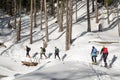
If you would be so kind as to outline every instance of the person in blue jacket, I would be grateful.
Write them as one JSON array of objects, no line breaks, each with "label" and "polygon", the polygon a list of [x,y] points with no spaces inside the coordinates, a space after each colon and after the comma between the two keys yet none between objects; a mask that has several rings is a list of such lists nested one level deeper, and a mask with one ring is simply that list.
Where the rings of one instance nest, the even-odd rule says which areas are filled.
[{"label": "person in blue jacket", "polygon": [[97,59],[96,61],[97,54],[97,50],[93,45],[92,47],[91,56],[92,60],[92,64],[97,64]]}]

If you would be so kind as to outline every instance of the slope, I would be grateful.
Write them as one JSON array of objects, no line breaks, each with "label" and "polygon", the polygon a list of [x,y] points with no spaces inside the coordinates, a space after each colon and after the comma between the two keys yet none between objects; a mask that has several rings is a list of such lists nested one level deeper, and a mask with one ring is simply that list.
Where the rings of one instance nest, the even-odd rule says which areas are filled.
[{"label": "slope", "polygon": [[[2,52],[3,50],[3,54],[0,59],[0,65],[1,75],[5,75],[10,77],[1,78],[1,80],[28,80],[90,80],[88,79],[97,80],[117,80],[119,79],[120,67],[120,57],[119,59],[120,53],[119,55],[120,50],[119,48],[120,44],[119,41],[120,39],[117,33],[117,26],[111,22],[111,23],[112,24],[108,25],[105,19],[103,23],[105,27],[103,32],[98,32],[98,28],[94,18],[91,20],[92,28],[92,32],[87,32],[87,25],[86,19],[87,21],[86,14],[86,2],[81,0],[78,4],[80,9],[79,9],[78,13],[79,17],[78,22],[73,24],[73,35],[72,33],[73,42],[71,45],[71,49],[67,51],[64,50],[65,46],[65,30],[62,32],[58,33],[58,26],[55,22],[54,24],[55,19],[51,18],[50,17],[49,26],[49,32],[50,40],[46,49],[47,50],[46,54],[50,57],[48,59],[44,59],[40,60],[40,63],[35,67],[27,67],[22,65],[20,61],[26,60],[25,53],[24,47],[25,45],[29,45],[30,46],[32,50],[31,49],[30,55],[32,56],[36,53],[40,53],[40,49],[39,51],[40,46],[42,46],[42,41],[41,41],[45,36],[45,28],[43,31],[39,32],[39,28],[34,29],[33,33],[34,39],[34,43],[33,44],[29,44],[29,31],[28,33],[29,25],[28,25],[23,24],[25,23],[29,24],[29,16],[23,17],[22,32],[22,39],[19,43],[15,44],[14,45],[12,41],[6,43],[11,44],[10,46],[8,45],[9,48],[4,53],[4,49],[1,49]],[[104,68],[96,65],[91,65],[91,57],[90,55],[91,49],[93,45],[100,51],[103,45],[107,46],[109,50],[108,63],[112,65],[113,66],[109,69]],[[54,47],[56,46],[60,48],[60,56],[62,59],[62,61],[57,60],[59,59],[54,59]],[[34,60],[38,61],[39,59],[39,54],[32,60]],[[100,56],[99,54],[97,59],[98,61],[101,55]],[[107,16],[104,14],[99,17]],[[73,22],[75,22],[75,18],[74,17]],[[115,55],[116,59],[113,59]],[[103,65],[103,62],[101,62],[101,65]],[[79,5],[83,5],[82,7]]]}]

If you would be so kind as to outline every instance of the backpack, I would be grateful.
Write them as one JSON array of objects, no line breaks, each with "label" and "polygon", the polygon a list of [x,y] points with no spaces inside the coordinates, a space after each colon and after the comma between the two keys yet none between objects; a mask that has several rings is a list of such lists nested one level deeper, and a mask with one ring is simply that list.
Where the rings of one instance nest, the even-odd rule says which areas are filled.
[{"label": "backpack", "polygon": [[59,49],[57,47],[56,52],[57,53],[59,53]]},{"label": "backpack", "polygon": [[103,52],[104,54],[108,53],[108,49],[107,48],[103,48]]},{"label": "backpack", "polygon": [[97,49],[95,48],[94,47],[92,52],[95,53],[97,52]]},{"label": "backpack", "polygon": [[96,56],[97,58],[97,49],[95,48],[93,48],[91,54],[92,56]]}]

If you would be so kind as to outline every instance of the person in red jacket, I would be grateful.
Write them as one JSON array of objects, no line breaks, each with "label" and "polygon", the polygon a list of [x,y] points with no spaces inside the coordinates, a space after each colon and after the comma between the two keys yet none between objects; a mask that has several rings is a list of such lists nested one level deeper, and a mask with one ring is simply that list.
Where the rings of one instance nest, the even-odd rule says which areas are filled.
[{"label": "person in red jacket", "polygon": [[103,66],[107,67],[107,63],[106,59],[107,61],[108,52],[108,48],[104,46],[103,47],[101,50],[100,54],[102,54],[102,59],[103,57],[104,63],[105,65]]}]

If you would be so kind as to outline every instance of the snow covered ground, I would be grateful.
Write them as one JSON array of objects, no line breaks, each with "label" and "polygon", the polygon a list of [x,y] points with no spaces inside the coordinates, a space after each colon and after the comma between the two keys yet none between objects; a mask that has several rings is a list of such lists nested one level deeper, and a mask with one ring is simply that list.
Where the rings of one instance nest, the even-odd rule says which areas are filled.
[{"label": "snow covered ground", "polygon": [[[73,30],[72,34],[73,42],[70,49],[71,50],[65,51],[65,30],[62,32],[58,32],[58,26],[55,22],[54,24],[55,19],[51,18],[50,17],[49,24],[49,38],[50,40],[46,49],[46,55],[50,58],[46,59],[43,59],[39,61],[40,52],[40,48],[42,45],[42,39],[45,38],[45,30],[41,31],[40,33],[39,28],[39,27],[34,29],[33,32],[33,44],[29,44],[29,16],[26,16],[22,18],[22,30],[21,35],[22,37],[20,42],[16,43],[15,42],[15,31],[13,30],[7,30],[5,27],[3,30],[0,28],[3,33],[0,36],[0,41],[5,43],[6,47],[8,48],[0,47],[0,55],[1,53],[0,60],[0,72],[1,78],[0,80],[119,80],[120,78],[120,39],[118,35],[118,27],[114,21],[112,25],[112,21],[108,26],[107,21],[108,20],[103,19],[102,23],[104,27],[104,31],[102,32],[97,32],[98,28],[96,23],[95,22],[95,18],[91,19],[91,22],[92,32],[87,32],[87,24],[86,17],[82,17],[87,14],[86,13],[86,9],[85,2],[83,1],[78,3],[80,8],[78,12],[78,22],[73,24]],[[111,68],[108,69],[100,66],[103,65],[103,61],[98,65],[92,65],[91,62],[91,58],[90,54],[92,47],[93,46],[94,46],[100,51],[103,45],[107,46],[109,51],[109,55],[107,61]],[[37,54],[35,58],[32,58],[32,61],[36,61],[40,63],[36,66],[29,67],[22,65],[21,61],[30,61],[30,59],[26,58],[25,55],[25,45],[27,45],[31,48],[30,55],[33,56]],[[60,50],[60,56],[62,60],[61,61],[58,59],[54,59],[54,47],[57,46]],[[104,14],[99,17],[105,18],[107,16]],[[97,58],[98,61],[101,57],[100,53]],[[75,13],[73,17],[73,22],[75,22]],[[3,76],[8,76],[6,77],[1,77]],[[106,44],[102,43],[107,42]],[[79,5],[83,5],[82,7]],[[99,12],[102,12],[102,8],[101,11]]]}]

